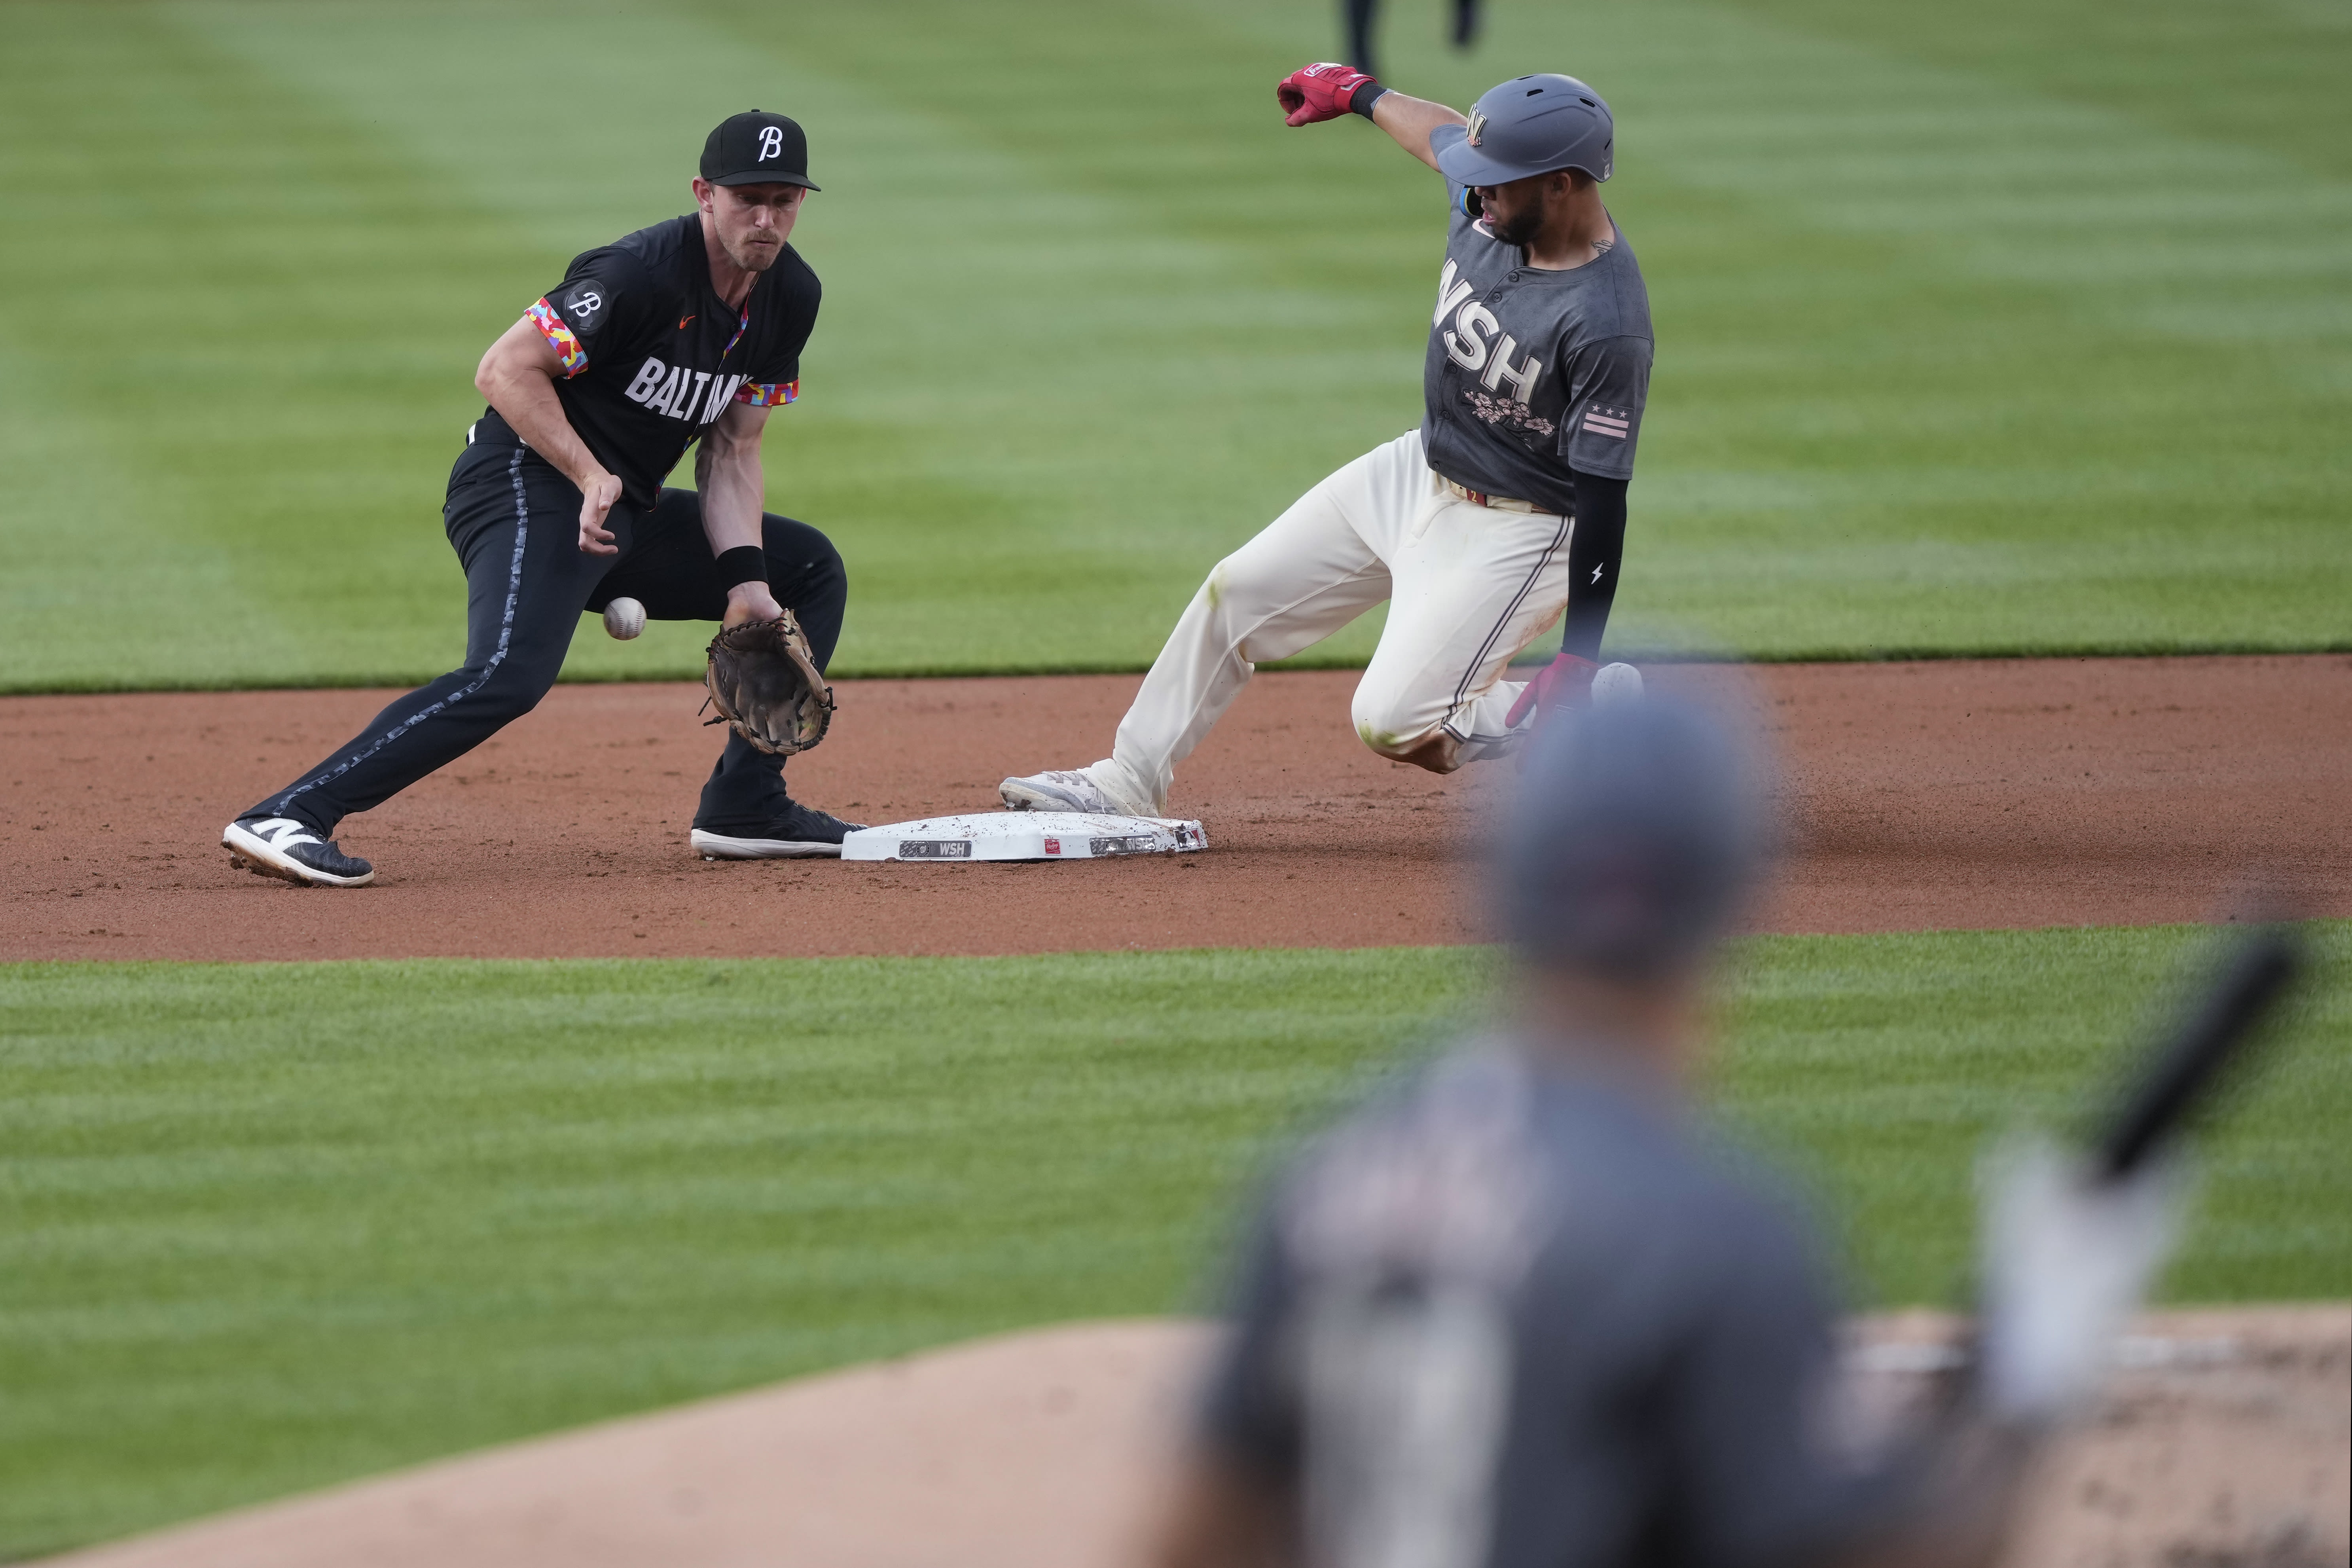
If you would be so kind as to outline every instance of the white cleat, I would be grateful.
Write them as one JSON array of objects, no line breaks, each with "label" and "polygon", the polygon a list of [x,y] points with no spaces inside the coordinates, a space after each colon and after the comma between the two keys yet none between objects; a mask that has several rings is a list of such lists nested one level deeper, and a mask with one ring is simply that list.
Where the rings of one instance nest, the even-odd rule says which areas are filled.
[{"label": "white cleat", "polygon": [[342,854],[335,842],[321,839],[305,825],[289,818],[247,817],[233,822],[223,830],[223,846],[230,851],[234,867],[301,886],[359,887],[373,882],[375,871],[367,860]]},{"label": "white cleat", "polygon": [[837,858],[842,854],[840,843],[822,840],[776,838],[719,835],[695,828],[688,834],[691,849],[704,860],[738,860]]},{"label": "white cleat", "polygon": [[1150,816],[1110,799],[1084,770],[1051,770],[1033,775],[1008,777],[1000,785],[1000,799],[1007,809],[1016,811],[1037,810],[1069,812],[1091,815]]}]

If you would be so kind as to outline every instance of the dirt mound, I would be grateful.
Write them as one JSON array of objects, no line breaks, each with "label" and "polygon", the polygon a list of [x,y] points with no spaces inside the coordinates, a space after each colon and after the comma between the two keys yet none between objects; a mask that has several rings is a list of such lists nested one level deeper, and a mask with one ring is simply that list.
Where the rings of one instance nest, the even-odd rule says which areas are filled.
[{"label": "dirt mound", "polygon": [[[344,846],[378,862],[380,885],[352,893],[298,889],[231,871],[216,837],[229,814],[350,736],[390,694],[352,690],[0,699],[0,954],[11,959],[970,953],[1209,946],[1361,946],[1480,940],[1474,900],[1482,826],[1511,780],[1507,766],[1438,777],[1371,756],[1347,719],[1350,672],[1264,676],[1183,773],[1173,808],[1207,823],[1208,855],[1078,865],[708,864],[689,856],[684,836],[718,742],[694,722],[699,687],[563,686],[529,717],[416,789],[343,826]],[[2315,657],[1658,668],[1661,685],[1748,687],[1783,754],[1794,858],[1760,923],[1772,931],[1835,931],[2144,922],[2200,918],[2248,864],[2278,866],[2320,893],[2322,913],[2352,914],[2352,818],[2342,808],[2352,765],[2352,657]],[[825,745],[791,767],[796,795],[865,822],[990,807],[1004,773],[1086,763],[1103,752],[1134,677],[845,682],[841,716]]]},{"label": "dirt mound", "polygon": [[[1128,1561],[1208,1331],[1197,1323],[1131,1322],[1068,1326],[994,1339],[517,1445],[58,1559],[58,1568],[449,1568],[662,1563],[694,1568],[789,1563],[798,1567],[1107,1568]],[[2311,1568],[2345,1562],[2352,1476],[2352,1308],[2320,1307],[2153,1314],[2124,1342],[2105,1408],[2054,1455],[2009,1562],[2022,1568]],[[1903,1401],[1958,1329],[1949,1319],[1911,1314],[1860,1321],[1850,1354],[1880,1404]]]}]

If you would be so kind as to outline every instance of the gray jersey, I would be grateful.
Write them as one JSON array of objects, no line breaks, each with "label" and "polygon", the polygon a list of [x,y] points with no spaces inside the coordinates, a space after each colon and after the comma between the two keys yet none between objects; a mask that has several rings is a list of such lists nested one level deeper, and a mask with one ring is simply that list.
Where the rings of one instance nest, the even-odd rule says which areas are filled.
[{"label": "gray jersey", "polygon": [[1433,469],[1469,489],[1529,501],[1561,514],[1574,510],[1570,468],[1608,479],[1630,479],[1654,351],[1648,300],[1635,258],[1621,229],[1615,247],[1585,266],[1563,271],[1529,268],[1520,248],[1504,243],[1463,210],[1461,187],[1450,186],[1455,205],[1425,360],[1423,445]]},{"label": "gray jersey", "polygon": [[1313,1568],[1586,1568],[1641,1563],[1752,1568],[1826,1553],[1864,1524],[1871,1492],[1818,1451],[1821,1400],[1832,1372],[1830,1307],[1801,1227],[1783,1206],[1711,1157],[1654,1095],[1491,1046],[1448,1058],[1321,1142],[1277,1188],[1244,1264],[1234,1333],[1202,1411],[1204,1440],[1231,1461],[1297,1491]]}]

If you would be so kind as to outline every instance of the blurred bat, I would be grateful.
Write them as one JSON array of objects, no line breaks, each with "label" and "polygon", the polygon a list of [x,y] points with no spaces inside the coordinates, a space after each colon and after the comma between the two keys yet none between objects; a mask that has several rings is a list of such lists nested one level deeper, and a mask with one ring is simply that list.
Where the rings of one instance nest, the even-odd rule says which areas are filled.
[{"label": "blurred bat", "polygon": [[2127,1088],[2095,1142],[2091,1173],[2095,1183],[2113,1183],[2126,1179],[2186,1121],[2241,1046],[2289,984],[2301,966],[2300,948],[2283,928],[2267,926],[2240,942],[2176,1034],[2151,1054],[2147,1069]]},{"label": "blurred bat", "polygon": [[[2134,1206],[2122,1188],[2184,1127],[2297,973],[2303,960],[2299,947],[2284,927],[2258,927],[2231,947],[2175,1030],[2139,1061],[2093,1138],[2079,1201],[2120,1201],[2110,1218],[2122,1222]],[[1930,1408],[1948,1411],[1974,1392],[1984,1373],[1985,1340],[1993,1310],[1987,1305],[1985,1279],[1979,1279],[1977,1321],[1968,1341],[1945,1368]],[[2036,1277],[2051,1282],[2042,1300],[2063,1300],[2059,1270],[2022,1264],[2026,1271],[2011,1276],[2010,1310],[2020,1312],[2017,1283]],[[2067,1202],[2054,1190],[2039,1200],[2063,1227]],[[2082,1276],[2097,1284],[2101,1270],[2094,1267]],[[2113,1239],[2127,1246],[2126,1226]],[[2034,1315],[2029,1310],[2011,1321],[2021,1323]],[[2084,1223],[2079,1208],[2072,1225]]]}]

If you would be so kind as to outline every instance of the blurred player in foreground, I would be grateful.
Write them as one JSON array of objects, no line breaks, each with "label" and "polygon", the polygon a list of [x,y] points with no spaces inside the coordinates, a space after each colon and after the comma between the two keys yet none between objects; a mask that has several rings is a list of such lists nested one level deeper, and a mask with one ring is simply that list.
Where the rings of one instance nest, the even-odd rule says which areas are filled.
[{"label": "blurred player in foreground", "polygon": [[1517,955],[1515,1014],[1326,1135],[1279,1183],[1247,1246],[1230,1339],[1212,1373],[1190,1455],[1156,1542],[1153,1568],[1286,1562],[1336,1568],[1575,1568],[1590,1565],[1980,1564],[1992,1558],[2040,1436],[2082,1399],[2166,1247],[2171,1187],[2156,1171],[2095,1191],[2034,1166],[2005,1187],[1988,1267],[1988,1321],[1973,1391],[1895,1456],[1859,1461],[1832,1426],[1833,1306],[1808,1226],[1779,1195],[1726,1160],[1689,1100],[1702,1053],[1702,997],[1716,947],[1765,858],[1764,804],[1741,752],[1712,721],[1687,708],[1648,700],[1565,715],[1536,736],[1497,873],[1505,926]]},{"label": "blurred player in foreground", "polygon": [[[1539,702],[1578,700],[1592,677],[1622,557],[1626,501],[1654,355],[1648,298],[1637,263],[1599,196],[1613,168],[1613,119],[1597,92],[1565,75],[1528,75],[1489,89],[1469,113],[1392,91],[1350,67],[1318,63],[1278,83],[1277,98],[1292,127],[1360,114],[1446,180],[1453,211],[1425,355],[1423,425],[1339,468],[1212,571],[1165,643],[1117,731],[1111,755],[1088,766],[1004,778],[999,793],[1007,808],[1163,816],[1176,766],[1196,748],[1262,662],[1297,654],[1386,600],[1388,623],[1350,704],[1355,731],[1374,752],[1441,773],[1514,750],[1530,731]],[[1566,610],[1561,657],[1528,686],[1504,679],[1508,665]]]},{"label": "blurred player in foreground", "polygon": [[[795,615],[822,668],[839,637],[847,590],[841,557],[815,527],[762,511],[761,437],[772,412],[797,396],[799,359],[819,311],[820,282],[789,240],[812,184],[803,128],[782,114],[751,111],[730,117],[709,134],[692,188],[698,211],[633,233],[575,258],[563,279],[488,348],[475,379],[489,405],[471,427],[448,479],[444,527],[468,578],[468,637],[464,665],[385,707],[359,735],[236,817],[222,833],[235,865],[302,886],[358,887],[373,880],[373,866],[342,851],[332,837],[345,816],[368,810],[465,753],[534,707],[554,684],[583,612],[632,601],[631,637],[644,617],[744,625]],[[695,815],[690,845],[708,859],[837,856],[850,825],[787,797],[781,755],[761,752],[732,730]],[[665,488],[672,468],[698,442],[695,490]]]}]

